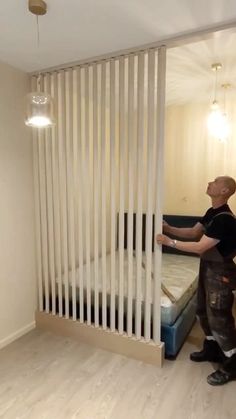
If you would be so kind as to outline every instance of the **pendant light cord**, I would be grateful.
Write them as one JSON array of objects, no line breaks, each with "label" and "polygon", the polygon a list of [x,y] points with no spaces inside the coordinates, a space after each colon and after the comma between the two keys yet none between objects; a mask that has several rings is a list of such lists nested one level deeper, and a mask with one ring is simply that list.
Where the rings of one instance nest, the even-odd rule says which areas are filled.
[{"label": "pendant light cord", "polygon": [[216,67],[215,72],[216,72],[215,79],[215,91],[214,98],[214,102],[216,102],[216,98],[217,88],[217,73],[218,69]]},{"label": "pendant light cord", "polygon": [[36,14],[37,29],[37,46],[39,50],[40,41],[39,26],[38,14],[37,16]]},{"label": "pendant light cord", "polygon": [[223,105],[223,110],[225,114],[225,108],[226,94],[226,88],[224,88],[224,92]]},{"label": "pendant light cord", "polygon": [[[39,22],[38,16],[39,15],[36,15],[36,19],[37,35],[37,42],[38,58],[39,56],[40,40]],[[41,91],[41,73],[39,70],[37,78],[37,90],[40,91]]]}]

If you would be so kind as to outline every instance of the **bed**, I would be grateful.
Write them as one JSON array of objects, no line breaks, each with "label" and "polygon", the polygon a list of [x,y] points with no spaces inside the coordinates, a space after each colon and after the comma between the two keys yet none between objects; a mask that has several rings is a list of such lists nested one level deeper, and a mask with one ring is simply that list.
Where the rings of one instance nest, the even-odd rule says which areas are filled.
[{"label": "bed", "polygon": [[[196,309],[196,297],[198,264],[199,264],[198,258],[191,256],[163,253],[162,277],[162,281],[171,294],[175,297],[176,302],[172,303],[170,299],[162,290],[161,297],[161,338],[165,343],[165,353],[166,357],[175,357],[183,343],[186,336],[194,322]],[[124,326],[126,330],[127,295],[128,295],[128,257],[127,251],[124,251]],[[111,255],[107,254],[106,258],[107,268],[106,295],[107,293],[107,316],[109,325],[110,285],[110,267]],[[115,298],[116,310],[118,313],[119,277],[119,251],[115,252],[115,264],[116,268],[115,281]],[[102,262],[100,257],[98,263],[98,283],[99,305],[101,309],[102,303]],[[141,273],[142,289],[141,293],[142,309],[142,320],[144,316],[145,282],[146,278],[145,268],[141,267]],[[136,260],[134,256],[133,261],[133,295],[132,302],[133,310],[135,310],[135,304],[136,290],[135,286],[136,270]],[[95,288],[94,277],[95,276],[91,275],[90,282],[91,286],[92,322],[94,318],[94,292]],[[84,316],[86,320],[86,286],[87,282],[86,273],[86,265],[83,265],[84,301]],[[79,314],[79,279],[82,273],[82,269],[76,269],[77,311]],[[70,272],[69,277],[69,288],[70,298],[72,295],[72,277]],[[94,261],[92,261],[90,267],[92,273],[94,270]],[[145,253],[142,258],[145,259]],[[100,318],[101,320],[101,310],[100,310]]]},{"label": "bed", "polygon": [[[170,299],[162,290],[161,297],[161,339],[165,344],[165,356],[168,358],[175,358],[195,320],[196,308],[196,293],[198,278],[197,274],[198,272],[199,259],[194,255],[190,255],[168,248],[163,248],[162,282],[176,300],[173,304]],[[128,262],[127,239],[127,220],[125,216],[124,265],[124,330],[126,330],[126,319],[128,287]],[[81,268],[76,269],[76,277],[77,313],[79,313],[79,279],[83,269],[84,297],[84,317],[86,321],[86,264]],[[172,224],[178,225],[178,223],[185,226],[192,225],[198,221],[198,217],[188,217],[174,216],[166,216],[165,218]],[[107,322],[109,327],[110,281],[110,270],[111,254],[106,254],[107,274],[106,290],[107,298]],[[102,291],[102,259],[99,257],[98,266],[98,282],[97,286],[99,298],[99,319],[101,319]],[[115,279],[115,304],[118,309],[119,273],[119,251],[115,251],[115,264],[116,268]],[[143,252],[142,258],[143,262],[141,279],[142,287],[141,295],[142,307],[142,320],[144,316],[145,282],[146,278],[145,265],[145,252]],[[134,229],[134,246],[133,269],[133,311],[135,309],[136,288],[135,290],[136,274],[135,241],[135,227]],[[91,300],[92,304],[91,317],[92,323],[94,320],[94,291],[95,287],[93,274],[90,279],[91,287]],[[71,273],[69,273],[69,290],[71,296],[72,294],[72,280]],[[143,250],[145,250],[145,228],[143,228]],[[94,270],[94,261],[91,261],[90,268],[92,273]],[[143,225],[145,227],[145,216],[144,214]],[[116,320],[118,320],[118,315],[116,312]]]}]

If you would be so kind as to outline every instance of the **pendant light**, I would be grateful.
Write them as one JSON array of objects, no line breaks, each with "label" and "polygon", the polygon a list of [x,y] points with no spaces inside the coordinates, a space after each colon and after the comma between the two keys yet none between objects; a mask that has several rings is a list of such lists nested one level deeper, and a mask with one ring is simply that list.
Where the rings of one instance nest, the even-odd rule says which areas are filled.
[{"label": "pendant light", "polygon": [[223,105],[222,120],[220,140],[224,141],[228,139],[230,134],[230,125],[228,117],[226,110],[226,94],[227,90],[231,87],[231,84],[229,83],[225,83],[220,86],[224,89],[224,100]]},{"label": "pendant light", "polygon": [[[222,68],[222,64],[220,63],[214,63],[211,67],[215,74],[214,98],[214,99],[212,103],[210,114],[209,113],[207,124],[210,135],[217,139],[221,141],[225,141],[228,137],[229,133],[229,126],[225,110],[223,112],[222,110],[217,99],[217,84],[218,78],[217,80],[218,71]],[[225,104],[224,107],[225,108]]]},{"label": "pendant light", "polygon": [[210,134],[214,137],[217,135],[218,131],[218,126],[220,123],[221,117],[221,113],[218,101],[217,100],[217,80],[218,72],[222,67],[221,63],[215,63],[214,65],[213,63],[211,67],[215,74],[214,97],[211,107],[211,109],[210,113],[208,117],[208,129]]},{"label": "pendant light", "polygon": [[[26,98],[27,102],[26,107],[26,113],[25,124],[28,126],[40,128],[50,127],[50,126],[54,125],[53,108],[53,103],[51,95],[47,93],[42,91],[41,86],[42,77],[41,77],[40,72],[37,77],[37,91],[29,93]],[[47,11],[47,7],[46,3],[42,0],[29,0],[28,5],[29,11],[35,15],[36,15],[37,25],[38,45],[39,49],[39,29],[38,16],[45,15]]]}]

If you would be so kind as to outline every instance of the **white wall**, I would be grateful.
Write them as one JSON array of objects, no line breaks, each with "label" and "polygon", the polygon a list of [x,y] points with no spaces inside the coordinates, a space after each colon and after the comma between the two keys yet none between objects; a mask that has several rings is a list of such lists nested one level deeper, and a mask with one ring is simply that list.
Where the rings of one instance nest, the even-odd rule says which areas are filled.
[{"label": "white wall", "polygon": [[36,291],[34,219],[33,170],[32,146],[30,129],[24,126],[24,104],[25,96],[29,88],[29,79],[28,75],[5,64],[0,63],[0,194],[1,198],[0,211],[0,348],[4,346],[22,334],[34,327],[34,313],[36,305]]},{"label": "white wall", "polygon": [[[189,104],[178,106],[168,106],[166,114],[165,162],[165,197],[164,214],[193,215],[202,215],[210,205],[209,197],[206,194],[207,183],[216,177],[222,175],[228,175],[236,178],[236,166],[235,162],[236,150],[236,102],[230,101],[227,105],[227,111],[230,119],[231,127],[231,134],[228,140],[223,143],[209,135],[207,128],[207,116],[209,113],[209,103],[203,103]],[[229,203],[233,211],[236,212],[236,194],[230,199]]]}]

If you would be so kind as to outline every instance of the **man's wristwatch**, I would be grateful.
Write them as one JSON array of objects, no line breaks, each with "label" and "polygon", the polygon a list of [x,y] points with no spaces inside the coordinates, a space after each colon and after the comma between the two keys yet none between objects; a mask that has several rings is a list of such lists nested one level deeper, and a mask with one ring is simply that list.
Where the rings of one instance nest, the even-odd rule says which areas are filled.
[{"label": "man's wristwatch", "polygon": [[173,248],[176,248],[177,242],[177,240],[173,239],[175,240],[171,240],[171,244],[169,245]]}]

